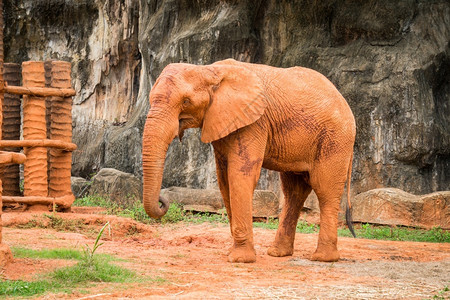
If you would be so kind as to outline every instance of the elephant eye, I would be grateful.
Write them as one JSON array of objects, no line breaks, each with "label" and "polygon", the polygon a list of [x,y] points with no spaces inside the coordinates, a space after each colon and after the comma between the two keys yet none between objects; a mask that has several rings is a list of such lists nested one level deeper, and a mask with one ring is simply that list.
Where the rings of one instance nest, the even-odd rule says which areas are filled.
[{"label": "elephant eye", "polygon": [[184,98],[183,101],[183,106],[185,106],[189,105],[191,101],[190,100],[189,98]]}]

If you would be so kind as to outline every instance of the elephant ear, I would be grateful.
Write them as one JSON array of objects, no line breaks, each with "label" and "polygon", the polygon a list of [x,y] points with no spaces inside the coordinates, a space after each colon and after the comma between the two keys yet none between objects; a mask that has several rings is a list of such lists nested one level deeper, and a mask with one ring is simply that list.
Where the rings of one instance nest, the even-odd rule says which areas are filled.
[{"label": "elephant ear", "polygon": [[210,77],[211,89],[211,97],[209,106],[206,111],[203,122],[201,138],[202,142],[207,143],[217,140],[226,136],[240,128],[251,124],[258,120],[263,114],[267,105],[266,98],[259,78],[252,72],[243,66],[229,65],[214,65],[206,67]]}]

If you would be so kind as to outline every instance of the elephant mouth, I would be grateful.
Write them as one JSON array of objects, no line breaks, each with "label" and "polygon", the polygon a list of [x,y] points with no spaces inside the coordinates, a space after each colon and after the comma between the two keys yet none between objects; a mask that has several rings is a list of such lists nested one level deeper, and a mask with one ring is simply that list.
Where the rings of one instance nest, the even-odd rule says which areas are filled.
[{"label": "elephant mouth", "polygon": [[188,128],[194,127],[195,119],[193,118],[183,118],[179,119],[179,126],[178,137],[180,141],[181,142],[184,135],[184,130]]}]

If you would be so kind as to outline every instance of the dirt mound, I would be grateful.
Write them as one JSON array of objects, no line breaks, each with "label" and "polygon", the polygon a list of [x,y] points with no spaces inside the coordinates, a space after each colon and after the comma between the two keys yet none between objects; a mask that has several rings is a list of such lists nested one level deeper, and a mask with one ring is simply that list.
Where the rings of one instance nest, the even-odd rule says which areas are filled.
[{"label": "dirt mound", "polygon": [[[151,234],[153,231],[151,226],[140,223],[129,218],[115,216],[103,214],[92,214],[88,208],[80,210],[89,213],[60,213],[38,212],[12,212],[4,213],[2,217],[3,226],[7,227],[30,228],[52,228],[61,231],[73,231],[78,232],[91,230],[92,235],[108,221],[111,227],[105,237],[120,236],[125,236],[137,234]],[[94,208],[94,212],[100,211]]]}]

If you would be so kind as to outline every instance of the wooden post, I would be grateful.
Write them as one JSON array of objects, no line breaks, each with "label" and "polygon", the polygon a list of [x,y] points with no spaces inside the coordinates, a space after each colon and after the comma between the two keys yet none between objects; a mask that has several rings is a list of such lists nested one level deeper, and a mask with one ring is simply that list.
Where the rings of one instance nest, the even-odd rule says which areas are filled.
[{"label": "wooden post", "polygon": [[[50,131],[51,121],[51,97],[46,97],[45,99],[46,113],[46,121],[47,135],[47,139],[51,139]],[[46,88],[51,87],[51,71],[52,61],[45,61],[44,63],[45,75],[45,86]],[[50,162],[50,152],[49,150],[47,154],[48,162]],[[48,178],[50,178],[50,165],[47,171]]]},{"label": "wooden post", "polygon": [[[49,189],[49,196],[54,197],[73,196],[71,189],[71,174],[72,152],[53,148],[50,151],[50,166]],[[72,97],[51,97],[50,132],[50,139],[71,143],[72,141]],[[51,88],[71,88],[71,66],[70,62],[58,61],[51,61]]]},{"label": "wooden post", "polygon": [[[24,165],[24,196],[39,196],[48,197],[47,156],[47,148],[43,147],[35,147],[33,148],[24,148],[24,153],[27,158]],[[45,140],[47,136],[45,98],[30,95],[23,96],[23,136],[24,140]],[[45,77],[44,62],[39,62],[29,61],[22,63],[22,75],[24,87],[45,87]]]},{"label": "wooden post", "polygon": [[[4,93],[3,112],[2,138],[6,140],[20,140],[20,135],[21,115],[20,117],[21,103],[20,96],[18,95]],[[4,165],[0,166],[0,176],[3,183],[3,195],[10,196],[17,196],[21,195],[20,188],[20,180],[19,165],[15,164],[11,164],[9,165]],[[9,63],[4,63],[4,81],[9,85],[20,85],[21,73],[21,69],[19,64]],[[21,148],[15,147],[2,149],[5,151],[16,152],[20,152]]]}]

